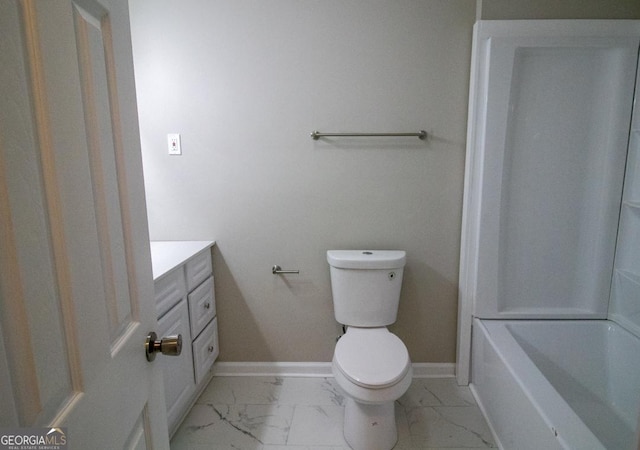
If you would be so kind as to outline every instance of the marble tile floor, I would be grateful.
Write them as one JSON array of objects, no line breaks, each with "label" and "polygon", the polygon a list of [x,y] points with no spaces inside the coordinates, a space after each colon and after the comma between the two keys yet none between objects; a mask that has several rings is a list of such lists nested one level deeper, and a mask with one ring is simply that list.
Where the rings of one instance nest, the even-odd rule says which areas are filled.
[{"label": "marble tile floor", "polygon": [[[171,442],[171,450],[349,450],[342,433],[345,399],[332,378],[264,377],[214,377],[180,427]],[[496,448],[489,429],[468,387],[458,387],[454,378],[415,378],[408,392],[395,403],[399,435],[395,450],[424,449],[477,449]]]}]

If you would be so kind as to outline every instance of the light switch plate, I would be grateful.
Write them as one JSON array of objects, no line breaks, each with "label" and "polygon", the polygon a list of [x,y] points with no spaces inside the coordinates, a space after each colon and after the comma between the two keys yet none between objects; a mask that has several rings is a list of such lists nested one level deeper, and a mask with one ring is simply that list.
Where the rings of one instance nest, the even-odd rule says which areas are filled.
[{"label": "light switch plate", "polygon": [[180,139],[180,134],[177,133],[167,134],[168,142],[168,151],[169,155],[181,155],[182,153]]}]

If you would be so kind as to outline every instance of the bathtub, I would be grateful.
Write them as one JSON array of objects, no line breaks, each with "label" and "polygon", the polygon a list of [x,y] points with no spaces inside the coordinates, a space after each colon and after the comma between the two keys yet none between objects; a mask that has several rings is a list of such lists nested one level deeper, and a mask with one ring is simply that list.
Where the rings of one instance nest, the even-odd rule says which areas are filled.
[{"label": "bathtub", "polygon": [[613,322],[602,320],[534,320],[520,321],[473,319],[471,388],[492,429],[498,443],[504,450],[593,449],[638,450],[638,420],[640,408],[640,340]]}]

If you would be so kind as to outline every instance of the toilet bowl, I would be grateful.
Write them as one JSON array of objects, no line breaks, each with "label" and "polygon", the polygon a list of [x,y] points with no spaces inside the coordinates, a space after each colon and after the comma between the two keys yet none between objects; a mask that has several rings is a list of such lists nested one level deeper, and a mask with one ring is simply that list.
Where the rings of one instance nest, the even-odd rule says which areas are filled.
[{"label": "toilet bowl", "polygon": [[400,339],[385,328],[363,328],[349,327],[346,334],[337,342],[332,365],[333,374],[338,385],[345,394],[347,401],[345,407],[344,437],[353,450],[391,450],[397,441],[397,430],[395,418],[394,402],[406,392],[411,382],[412,376],[411,364],[406,348]]},{"label": "toilet bowl", "polygon": [[405,256],[405,251],[329,251],[326,256],[331,268],[332,289],[335,315],[339,322],[348,326],[346,333],[337,342],[333,356],[332,371],[338,385],[345,394],[346,399],[344,427],[344,437],[353,450],[391,450],[397,441],[397,431],[394,402],[406,392],[412,380],[412,369],[408,352],[403,342],[385,327],[396,320]]}]

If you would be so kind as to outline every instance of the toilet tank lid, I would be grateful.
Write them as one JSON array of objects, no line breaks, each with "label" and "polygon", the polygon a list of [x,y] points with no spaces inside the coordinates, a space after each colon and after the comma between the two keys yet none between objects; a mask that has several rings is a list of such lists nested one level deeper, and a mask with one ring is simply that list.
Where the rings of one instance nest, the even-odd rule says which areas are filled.
[{"label": "toilet tank lid", "polygon": [[404,267],[406,260],[406,252],[401,250],[329,250],[327,253],[327,260],[330,266],[338,268],[353,269],[398,269]]}]

